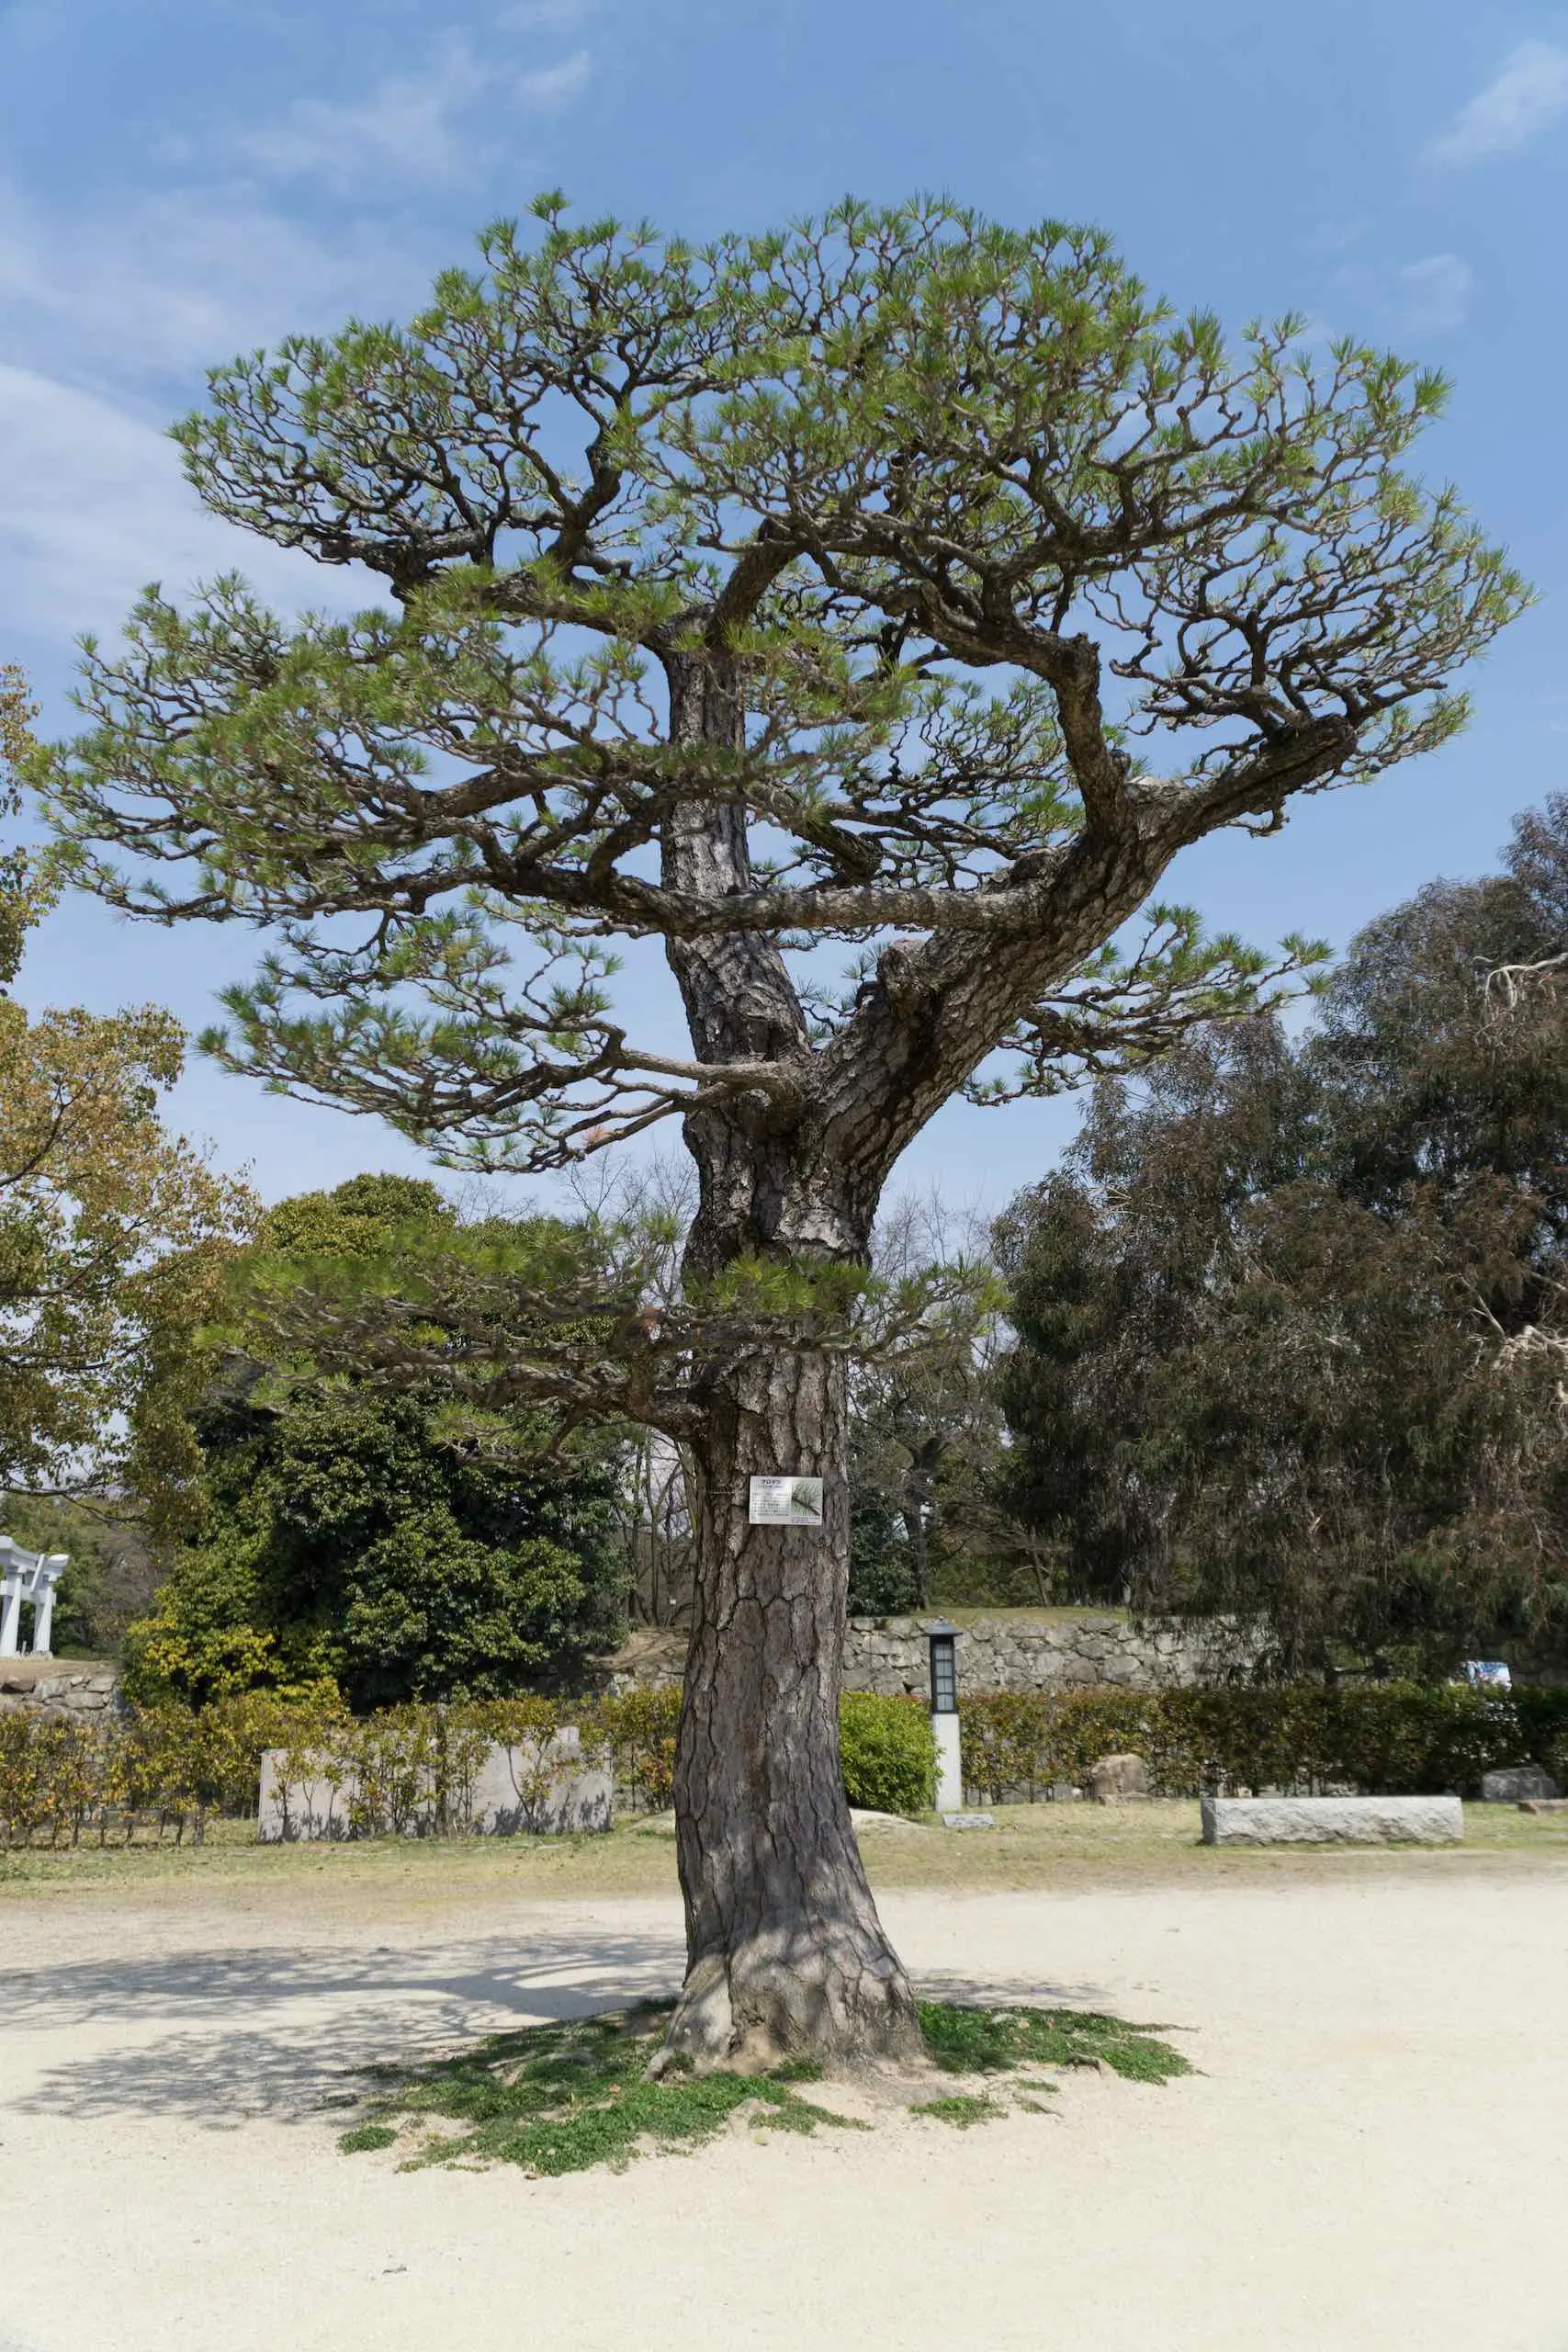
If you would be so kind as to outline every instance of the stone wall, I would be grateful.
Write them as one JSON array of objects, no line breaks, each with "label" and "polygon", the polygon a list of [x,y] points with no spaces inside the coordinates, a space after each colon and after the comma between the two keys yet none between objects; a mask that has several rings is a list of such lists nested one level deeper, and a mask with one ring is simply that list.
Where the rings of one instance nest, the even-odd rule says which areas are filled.
[{"label": "stone wall", "polygon": [[0,1713],[20,1711],[46,1717],[83,1720],[101,1719],[118,1708],[121,1674],[111,1661],[27,1657],[0,1659]]},{"label": "stone wall", "polygon": [[[1106,1684],[1133,1689],[1196,1686],[1224,1679],[1246,1660],[1236,1630],[1220,1625],[1190,1626],[1169,1621],[1136,1624],[1123,1614],[1063,1611],[960,1611],[956,1622],[960,1686],[973,1691],[1049,1690]],[[852,1690],[923,1695],[929,1690],[928,1646],[924,1627],[936,1619],[854,1617],[847,1628],[844,1655],[844,1686]],[[684,1662],[685,1640],[677,1633],[642,1629],[604,1663],[607,1687],[616,1691],[678,1685]]]},{"label": "stone wall", "polygon": [[[1222,1679],[1244,1661],[1232,1629],[1186,1626],[1168,1621],[1142,1625],[1113,1612],[964,1612],[956,1619],[959,1689],[990,1692],[1112,1685],[1131,1689],[1195,1686]],[[851,1619],[843,1655],[846,1688],[885,1694],[926,1694],[929,1689],[929,1647],[924,1629],[933,1619]]]}]

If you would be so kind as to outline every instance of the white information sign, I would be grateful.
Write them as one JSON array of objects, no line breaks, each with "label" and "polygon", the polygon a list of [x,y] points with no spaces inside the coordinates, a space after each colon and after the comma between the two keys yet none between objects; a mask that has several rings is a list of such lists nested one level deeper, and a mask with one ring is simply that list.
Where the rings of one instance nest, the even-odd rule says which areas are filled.
[{"label": "white information sign", "polygon": [[750,1480],[750,1523],[821,1527],[823,1523],[823,1480],[818,1477],[783,1476],[753,1476]]}]

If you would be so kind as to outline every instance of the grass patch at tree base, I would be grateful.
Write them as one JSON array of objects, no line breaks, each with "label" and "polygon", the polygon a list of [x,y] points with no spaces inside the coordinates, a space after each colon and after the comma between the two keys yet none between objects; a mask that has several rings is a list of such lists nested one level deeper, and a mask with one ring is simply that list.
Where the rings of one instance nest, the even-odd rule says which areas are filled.
[{"label": "grass patch at tree base", "polygon": [[385,2086],[372,2103],[377,2121],[345,2136],[340,2145],[369,2146],[368,2131],[428,2119],[428,2135],[403,2159],[403,2167],[508,2161],[536,2175],[558,2175],[606,2165],[619,2170],[644,2145],[699,2144],[714,2136],[745,2108],[754,2127],[806,2133],[821,2127],[863,2128],[800,2096],[794,2084],[817,2077],[818,2069],[798,2062],[768,2075],[692,2075],[672,2071],[655,2082],[647,2076],[673,2005],[651,2002],[628,2010],[498,2034],[467,2052],[406,2073],[386,2067],[372,2070]]},{"label": "grass patch at tree base", "polygon": [[946,2122],[959,2129],[968,2129],[977,2123],[999,2118],[1009,2111],[1002,2103],[987,2095],[952,2095],[933,2100],[915,2104],[909,2110],[912,2115]]},{"label": "grass patch at tree base", "polygon": [[[810,2133],[821,2128],[864,2130],[868,2124],[802,2096],[796,2085],[819,2079],[821,2069],[807,2059],[790,2061],[765,2074],[648,2074],[674,2005],[660,2003],[496,2035],[456,2056],[410,2069],[377,2067],[369,2115],[338,2142],[344,2154],[383,2150],[405,2142],[400,2169],[511,2162],[535,2176],[557,2176],[604,2165],[618,2170],[644,2150],[700,2145],[739,2121],[754,2130]],[[1093,2012],[921,2003],[919,2013],[929,2055],[938,2070],[976,2078],[1025,2071],[1032,2093],[1054,2087],[1038,2080],[1039,2068],[1098,2064],[1139,2083],[1158,2084],[1190,2071],[1188,2060],[1146,2028]],[[952,2095],[903,2105],[903,2111],[965,2129],[1012,2111],[989,2092],[955,2088]],[[1050,2111],[1022,2091],[1014,2104],[1026,2111]]]},{"label": "grass patch at tree base", "polygon": [[928,2051],[937,2065],[948,2073],[987,2075],[1036,2066],[1103,2066],[1129,2080],[1158,2085],[1193,2070],[1181,2052],[1157,2038],[1157,2030],[1095,2012],[1018,2007],[986,2008],[948,2003],[919,2003],[919,2021]]}]

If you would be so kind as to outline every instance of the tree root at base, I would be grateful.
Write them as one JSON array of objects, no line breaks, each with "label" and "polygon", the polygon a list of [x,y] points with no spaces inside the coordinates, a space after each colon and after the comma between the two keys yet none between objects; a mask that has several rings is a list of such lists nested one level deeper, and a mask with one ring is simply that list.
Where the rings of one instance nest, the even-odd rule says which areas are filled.
[{"label": "tree root at base", "polygon": [[800,1962],[754,1946],[739,1953],[706,1955],[690,1967],[661,2046],[649,2071],[655,2080],[674,2070],[762,2074],[793,2062],[808,2061],[835,2073],[887,2065],[920,2067],[927,2058],[915,1998],[901,1968],[848,1966],[818,1951]]}]

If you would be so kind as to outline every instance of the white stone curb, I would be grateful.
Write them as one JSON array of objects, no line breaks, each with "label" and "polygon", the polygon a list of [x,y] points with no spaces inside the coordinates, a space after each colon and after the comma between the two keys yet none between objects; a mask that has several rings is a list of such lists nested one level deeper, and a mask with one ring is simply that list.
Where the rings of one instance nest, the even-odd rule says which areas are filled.
[{"label": "white stone curb", "polygon": [[1463,1819],[1461,1800],[1456,1796],[1202,1798],[1202,1841],[1208,1845],[1454,1843],[1463,1841]]}]

